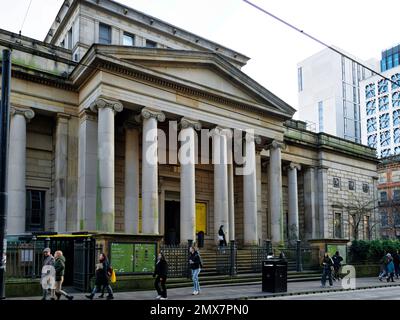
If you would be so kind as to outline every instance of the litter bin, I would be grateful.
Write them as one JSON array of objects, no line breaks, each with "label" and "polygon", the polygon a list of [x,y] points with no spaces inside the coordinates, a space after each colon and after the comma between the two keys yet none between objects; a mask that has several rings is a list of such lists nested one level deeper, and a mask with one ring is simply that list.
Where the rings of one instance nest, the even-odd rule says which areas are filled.
[{"label": "litter bin", "polygon": [[262,268],[262,292],[270,292],[274,293],[279,292],[287,292],[287,261],[282,259],[268,259],[263,261]]},{"label": "litter bin", "polygon": [[201,231],[197,233],[197,244],[199,248],[203,248],[204,246],[204,233],[205,232]]}]

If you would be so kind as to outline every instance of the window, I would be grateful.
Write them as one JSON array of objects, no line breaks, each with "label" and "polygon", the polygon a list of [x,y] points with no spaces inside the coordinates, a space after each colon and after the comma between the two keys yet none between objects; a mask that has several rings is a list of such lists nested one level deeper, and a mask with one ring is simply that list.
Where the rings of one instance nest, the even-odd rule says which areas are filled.
[{"label": "window", "polygon": [[400,142],[400,129],[398,128],[396,128],[393,132],[393,136],[394,142],[395,144],[399,144]]},{"label": "window", "polygon": [[303,91],[303,82],[302,67],[299,67],[298,70],[298,90],[299,92]]},{"label": "window", "polygon": [[380,143],[382,147],[387,146],[389,146],[391,141],[390,131],[385,131],[380,133]]},{"label": "window", "polygon": [[380,126],[380,130],[386,129],[389,128],[390,124],[390,120],[389,113],[386,113],[382,115],[379,118]]},{"label": "window", "polygon": [[389,108],[389,101],[388,96],[384,96],[381,98],[379,98],[379,111],[387,111]]},{"label": "window", "polygon": [[355,190],[355,181],[353,180],[349,180],[349,190],[355,191],[353,190]]},{"label": "window", "polygon": [[364,193],[369,193],[369,184],[365,183],[363,183],[363,187],[362,188]]},{"label": "window", "polygon": [[377,134],[372,134],[374,135],[369,135],[367,139],[368,141],[368,146],[372,148],[376,148],[377,146]]},{"label": "window", "polygon": [[393,113],[393,126],[400,126],[400,110],[395,110]]},{"label": "window", "polygon": [[123,38],[123,45],[126,46],[134,46],[135,44],[135,36],[127,33],[124,33]]},{"label": "window", "polygon": [[393,215],[394,225],[397,226],[395,227],[400,226],[400,214],[398,210],[394,209],[393,210]]},{"label": "window", "polygon": [[155,48],[157,47],[157,43],[153,41],[146,39],[146,47],[149,48]]},{"label": "window", "polygon": [[382,94],[387,92],[388,90],[388,81],[385,79],[383,79],[378,82],[378,94]]},{"label": "window", "polygon": [[400,147],[395,147],[394,152],[395,155],[399,155],[400,153]]},{"label": "window", "polygon": [[108,25],[101,23],[99,25],[99,43],[102,44],[111,44],[111,27]]},{"label": "window", "polygon": [[368,116],[371,115],[375,114],[376,112],[375,100],[371,100],[366,103],[366,112]]},{"label": "window", "polygon": [[335,177],[333,179],[333,187],[336,188],[340,188],[340,179],[341,178]]},{"label": "window", "polygon": [[342,214],[338,212],[335,212],[334,219],[334,238],[342,238]]},{"label": "window", "polygon": [[71,50],[72,48],[72,27],[68,32],[67,36],[68,46],[67,48]]},{"label": "window", "polygon": [[389,157],[391,154],[391,149],[389,148],[387,149],[383,149],[381,152],[381,157]]},{"label": "window", "polygon": [[387,68],[386,67],[386,60],[382,59],[384,60],[381,60],[381,69],[382,73],[384,70],[385,72]]},{"label": "window", "polygon": [[383,210],[380,214],[381,218],[381,225],[384,227],[388,226],[388,216],[386,212],[384,211]]},{"label": "window", "polygon": [[45,191],[39,190],[27,190],[26,193],[26,231],[44,231],[45,209]]},{"label": "window", "polygon": [[319,123],[319,132],[323,132],[324,128],[323,123],[324,120],[323,115],[323,103],[324,102],[320,101],[318,103],[318,107]]},{"label": "window", "polygon": [[392,90],[394,90],[400,87],[400,73],[397,73],[393,75],[392,74],[391,79],[392,81],[398,83],[396,84],[392,83]]},{"label": "window", "polygon": [[374,117],[367,120],[367,132],[369,133],[374,132],[378,129],[377,128],[376,118]]},{"label": "window", "polygon": [[399,201],[400,199],[400,189],[396,189],[398,190],[394,190],[393,193],[393,200],[395,201]]},{"label": "window", "polygon": [[386,191],[382,191],[381,193],[380,191],[380,201],[387,201],[387,193]]},{"label": "window", "polygon": [[369,99],[375,97],[375,84],[373,83],[370,84],[365,87],[366,97],[366,99]]},{"label": "window", "polygon": [[393,107],[400,107],[400,92],[396,91],[398,92],[394,92],[392,96],[392,103]]}]

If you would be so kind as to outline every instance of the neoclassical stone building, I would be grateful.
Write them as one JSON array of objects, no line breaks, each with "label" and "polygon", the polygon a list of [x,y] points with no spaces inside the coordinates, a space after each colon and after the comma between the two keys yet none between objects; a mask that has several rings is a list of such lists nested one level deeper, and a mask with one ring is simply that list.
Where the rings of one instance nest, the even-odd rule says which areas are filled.
[{"label": "neoclassical stone building", "polygon": [[[281,243],[288,238],[313,239],[350,238],[348,216],[345,207],[355,197],[376,199],[376,158],[374,149],[322,134],[306,131],[304,123],[291,120],[295,110],[241,71],[249,58],[237,52],[110,0],[65,0],[44,42],[0,30],[0,47],[12,48],[12,81],[10,143],[8,236],[14,236],[38,231],[75,232],[80,231],[163,235],[165,243],[185,242],[203,230],[206,245],[216,244],[218,227],[224,224],[227,240],[235,239],[241,246],[257,244],[266,239]],[[255,169],[251,174],[239,175],[236,170],[242,166],[232,161],[231,140],[226,132],[254,130],[255,137],[239,140],[247,161]],[[178,134],[186,137],[185,150],[193,161],[179,163],[183,142],[178,143]],[[226,161],[214,164],[213,153]],[[368,229],[368,218],[359,228]],[[155,161],[145,161],[150,153]]]}]

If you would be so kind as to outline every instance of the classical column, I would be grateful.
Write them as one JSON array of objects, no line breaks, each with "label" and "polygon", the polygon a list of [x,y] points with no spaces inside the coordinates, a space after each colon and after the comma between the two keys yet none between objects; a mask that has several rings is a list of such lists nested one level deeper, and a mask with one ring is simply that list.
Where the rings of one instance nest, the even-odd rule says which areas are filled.
[{"label": "classical column", "polygon": [[229,233],[230,227],[229,222],[228,186],[227,157],[227,134],[229,134],[230,130],[225,128],[215,127],[212,132],[214,175],[214,231],[215,239],[218,240],[218,231],[221,225],[223,225],[227,243],[231,239]]},{"label": "classical column", "polygon": [[228,203],[229,225],[229,232],[230,240],[235,240],[235,221],[234,190],[234,173],[233,152],[232,148],[228,148],[227,153],[228,165],[227,163],[228,185]]},{"label": "classical column", "polygon": [[157,122],[161,122],[165,121],[165,114],[159,111],[147,108],[143,108],[141,112],[141,116],[143,123],[142,157],[142,232],[145,234],[159,234],[159,210],[158,187],[158,154],[157,150],[158,146],[157,139],[158,141]]},{"label": "classical column", "polygon": [[256,176],[257,204],[257,232],[259,241],[263,241],[263,220],[262,199],[262,167],[261,154],[258,152],[256,152]]},{"label": "classical column", "polygon": [[317,221],[317,213],[318,211],[316,197],[316,188],[315,167],[309,167],[305,169],[304,176],[304,197],[305,219],[305,239],[307,240],[316,238]]},{"label": "classical column", "polygon": [[244,245],[257,245],[258,243],[257,211],[257,191],[256,162],[255,139],[254,135],[247,133],[245,140],[245,160],[243,174],[243,195],[244,217]]},{"label": "classical column", "polygon": [[283,243],[283,223],[282,218],[283,214],[282,201],[282,185],[281,162],[281,148],[284,146],[276,141],[273,141],[270,146],[270,153],[269,176],[269,199],[271,222],[271,239],[273,243]]},{"label": "classical column", "polygon": [[8,235],[15,235],[25,233],[26,227],[26,144],[26,123],[34,117],[34,112],[30,109],[23,109],[11,107],[10,114],[11,118],[10,127],[10,134],[8,172],[8,221],[7,225],[8,229]]},{"label": "classical column", "polygon": [[318,169],[317,177],[318,189],[318,205],[319,227],[319,233],[317,236],[321,238],[329,238],[329,223],[328,212],[329,214],[328,207],[328,167],[320,166]]},{"label": "classical column", "polygon": [[118,101],[99,98],[91,105],[92,112],[98,112],[98,198],[96,210],[97,217],[96,220],[97,230],[105,232],[114,232],[115,227],[114,223],[115,219],[115,170],[114,166],[115,162],[114,129],[114,119],[116,112],[121,112],[123,108],[122,104]]},{"label": "classical column", "polygon": [[70,116],[65,114],[57,114],[57,119],[55,139],[56,139],[55,148],[55,202],[54,204],[55,208],[55,217],[54,230],[58,232],[67,232],[67,189],[68,167],[68,124]]},{"label": "classical column", "polygon": [[288,195],[289,201],[288,205],[289,239],[292,240],[299,240],[299,221],[298,198],[298,191],[297,172],[301,169],[300,165],[292,162],[289,166],[288,171]]},{"label": "classical column", "polygon": [[186,118],[182,118],[181,123],[181,130],[179,134],[179,140],[181,143],[179,150],[180,174],[180,239],[181,243],[186,244],[188,240],[196,240],[195,230],[196,216],[195,189],[195,163],[196,161],[195,156],[196,152],[195,137],[195,130],[201,130],[201,123],[197,121]]},{"label": "classical column", "polygon": [[84,109],[80,114],[79,132],[78,155],[78,221],[77,230],[81,231],[85,230],[96,231],[96,209],[97,164],[97,145],[98,138],[97,135],[97,118],[89,109]]},{"label": "classical column", "polygon": [[126,121],[124,125],[125,129],[125,188],[124,211],[125,233],[130,234],[139,234],[139,130],[136,122],[132,121]]}]

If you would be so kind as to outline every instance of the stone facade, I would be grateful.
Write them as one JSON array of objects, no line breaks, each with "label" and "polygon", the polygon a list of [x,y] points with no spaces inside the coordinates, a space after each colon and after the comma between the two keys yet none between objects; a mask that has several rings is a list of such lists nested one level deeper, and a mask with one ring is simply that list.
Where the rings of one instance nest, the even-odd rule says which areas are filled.
[{"label": "stone facade", "polygon": [[[249,59],[241,54],[189,33],[108,0],[100,1],[69,1],[69,6],[63,5],[45,41],[41,42],[4,31],[0,32],[0,47],[13,47],[13,71],[11,105],[18,110],[11,118],[13,148],[10,152],[11,170],[27,174],[11,177],[10,216],[8,230],[9,236],[31,233],[33,220],[40,219],[37,229],[62,233],[80,231],[137,234],[162,234],[167,242],[178,239],[183,243],[196,237],[196,230],[204,231],[206,247],[218,243],[217,230],[222,223],[228,240],[236,240],[240,246],[254,245],[270,238],[275,244],[283,244],[286,240],[330,238],[348,238],[348,218],[344,209],[348,207],[353,193],[361,197],[375,195],[376,159],[373,149],[327,135],[306,131],[304,123],[290,120],[295,110],[239,70]],[[235,141],[242,149],[247,161],[243,164],[232,162],[230,133],[239,131],[240,139]],[[98,44],[101,23],[110,26],[110,45]],[[334,234],[334,216],[341,207],[340,236]],[[134,46],[122,46],[125,33],[136,36]],[[345,187],[349,179],[355,182],[355,192],[349,192]],[[342,189],[333,187],[333,177],[341,178]],[[187,154],[198,163],[177,161]],[[156,47],[146,48],[146,39],[157,42]],[[254,168],[247,175],[239,174],[247,166]],[[363,183],[370,185],[368,194],[363,195]],[[178,132],[169,130],[174,123]]]}]

